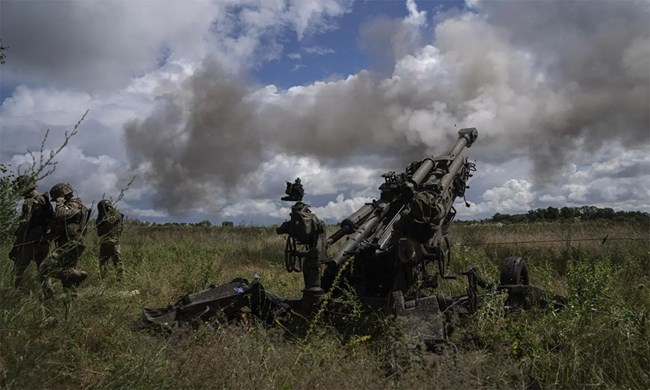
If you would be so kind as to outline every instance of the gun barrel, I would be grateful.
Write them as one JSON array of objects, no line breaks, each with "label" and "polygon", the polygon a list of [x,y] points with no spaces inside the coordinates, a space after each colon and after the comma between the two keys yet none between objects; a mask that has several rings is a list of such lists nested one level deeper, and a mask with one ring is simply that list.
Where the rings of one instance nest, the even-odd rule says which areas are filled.
[{"label": "gun barrel", "polygon": [[377,240],[378,250],[381,251],[385,250],[393,233],[393,227],[396,222],[401,218],[401,211],[405,208],[406,204],[402,204],[397,211],[393,216],[393,217],[383,230],[379,236]]},{"label": "gun barrel", "polygon": [[455,145],[452,148],[449,153],[451,158],[455,158],[465,147],[469,148],[474,143],[478,136],[478,132],[476,128],[464,128],[459,131],[459,138]]},{"label": "gun barrel", "polygon": [[443,190],[449,188],[453,181],[456,176],[465,162],[465,159],[458,155],[449,167],[448,173],[444,175],[440,181],[440,186]]},{"label": "gun barrel", "polygon": [[444,175],[440,181],[440,187],[443,189],[447,189],[452,183],[454,179],[466,161],[462,156],[463,149],[471,146],[478,136],[478,131],[474,128],[465,128],[460,130],[459,131],[459,139],[449,152],[449,158],[453,160],[448,169],[448,173]]},{"label": "gun barrel", "polygon": [[371,214],[374,209],[373,204],[365,204],[351,215],[345,219],[340,223],[341,227],[327,239],[327,245],[332,245],[344,236],[351,233]]},{"label": "gun barrel", "polygon": [[341,224],[343,226],[348,227],[348,229],[353,230],[369,215],[371,214],[374,209],[373,204],[366,204],[360,208],[355,212],[347,218],[342,221]]},{"label": "gun barrel", "polygon": [[[464,128],[459,131],[459,138],[448,154],[450,159],[455,159],[462,151],[466,147],[470,147],[476,139],[478,135],[476,128]],[[429,174],[434,166],[434,162],[432,158],[426,158],[420,165],[411,177],[410,184],[412,189],[416,189]]]},{"label": "gun barrel", "polygon": [[[392,234],[392,227],[399,218],[399,212],[392,216],[391,221],[385,221],[383,226],[382,222],[390,209],[390,202],[382,202],[367,204],[363,206],[341,222],[341,228],[331,235],[327,241],[327,245],[331,245],[345,236],[349,235],[336,257],[331,261],[339,266],[347,259],[354,255],[355,249],[366,239],[374,235],[378,241],[380,248],[385,248]],[[444,192],[452,185],[454,179],[465,163],[462,154],[464,148],[471,146],[478,136],[476,128],[464,128],[458,131],[459,136],[457,141],[446,156],[451,162],[445,175],[440,180],[439,185]],[[411,191],[415,191],[429,176],[436,163],[434,157],[424,158],[416,170],[411,176],[407,184]]]},{"label": "gun barrel", "polygon": [[411,177],[410,182],[416,189],[429,174],[434,165],[434,161],[430,158],[426,158],[420,165]]},{"label": "gun barrel", "polygon": [[338,265],[342,264],[346,260],[354,254],[353,251],[355,247],[374,232],[381,221],[389,210],[389,204],[382,202],[372,209],[376,210],[374,214],[365,220],[345,242],[336,257],[332,261]]}]

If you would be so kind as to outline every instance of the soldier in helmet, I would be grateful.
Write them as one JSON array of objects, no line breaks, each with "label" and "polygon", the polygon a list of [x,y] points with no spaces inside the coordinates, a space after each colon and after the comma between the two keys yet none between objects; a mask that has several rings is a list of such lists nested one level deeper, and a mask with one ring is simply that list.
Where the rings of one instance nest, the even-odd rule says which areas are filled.
[{"label": "soldier in helmet", "polygon": [[123,277],[123,266],[120,253],[120,239],[123,228],[124,215],[113,206],[109,200],[101,200],[98,204],[98,214],[96,222],[97,236],[98,234],[100,245],[100,274],[103,279],[106,275],[108,262],[111,260],[117,271],[117,278],[121,281]]},{"label": "soldier in helmet", "polygon": [[[15,233],[15,241],[9,256],[14,262],[14,288],[21,288],[25,271],[33,259],[38,268],[49,253],[49,245],[46,235],[53,218],[53,211],[47,194],[42,194],[36,190],[36,182],[33,176],[23,175],[18,177],[14,183],[14,187],[23,195],[24,199],[18,227]],[[45,294],[49,295],[51,291],[50,279],[42,276],[42,281]]]},{"label": "soldier in helmet", "polygon": [[43,273],[61,280],[65,290],[73,290],[87,278],[86,272],[76,268],[77,263],[85,248],[83,239],[89,214],[89,210],[80,199],[73,196],[73,187],[67,183],[58,183],[51,188],[50,193],[51,198],[55,200],[56,206],[54,213],[53,233],[56,247],[43,262],[40,268]]}]

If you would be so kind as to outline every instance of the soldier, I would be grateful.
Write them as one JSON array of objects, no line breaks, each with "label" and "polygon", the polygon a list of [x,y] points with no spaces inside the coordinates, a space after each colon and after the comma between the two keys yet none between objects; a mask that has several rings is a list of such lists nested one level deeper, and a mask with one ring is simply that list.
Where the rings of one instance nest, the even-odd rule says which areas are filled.
[{"label": "soldier", "polygon": [[99,238],[100,246],[100,274],[102,278],[106,277],[108,261],[112,261],[116,268],[118,281],[121,281],[123,277],[123,266],[120,255],[120,239],[123,228],[124,215],[113,206],[109,200],[103,200],[98,203],[98,216],[96,222],[97,234]]},{"label": "soldier", "polygon": [[85,248],[83,241],[89,211],[79,198],[73,197],[73,187],[67,183],[58,183],[51,188],[50,195],[56,202],[56,207],[54,213],[53,233],[56,247],[43,262],[39,268],[43,274],[54,277],[61,280],[64,289],[69,290],[75,295],[74,289],[87,278],[87,272],[75,268],[79,259]]},{"label": "soldier", "polygon": [[[53,211],[47,194],[41,194],[36,189],[36,181],[32,176],[22,175],[17,178],[14,185],[20,191],[24,197],[18,228],[15,233],[15,241],[9,256],[14,262],[14,287],[18,289],[22,286],[24,272],[33,259],[38,268],[49,253],[49,245],[46,235],[53,218]],[[49,278],[41,276],[41,280],[46,296],[51,294],[51,283]]]}]

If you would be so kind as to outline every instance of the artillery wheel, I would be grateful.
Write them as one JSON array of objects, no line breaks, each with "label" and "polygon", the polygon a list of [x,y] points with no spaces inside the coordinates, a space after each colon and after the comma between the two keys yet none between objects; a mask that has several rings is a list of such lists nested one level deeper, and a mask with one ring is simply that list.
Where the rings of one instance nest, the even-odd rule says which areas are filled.
[{"label": "artillery wheel", "polygon": [[297,244],[296,239],[288,235],[285,244],[285,268],[289,273],[294,272],[302,272],[302,265],[300,259],[297,255]]},{"label": "artillery wheel", "polygon": [[438,262],[439,272],[441,277],[447,276],[450,267],[451,259],[451,251],[449,239],[447,235],[444,235],[440,243],[439,256]]},{"label": "artillery wheel", "polygon": [[500,285],[529,285],[529,270],[526,261],[521,257],[514,257],[508,257],[504,259],[501,265],[500,280]]}]

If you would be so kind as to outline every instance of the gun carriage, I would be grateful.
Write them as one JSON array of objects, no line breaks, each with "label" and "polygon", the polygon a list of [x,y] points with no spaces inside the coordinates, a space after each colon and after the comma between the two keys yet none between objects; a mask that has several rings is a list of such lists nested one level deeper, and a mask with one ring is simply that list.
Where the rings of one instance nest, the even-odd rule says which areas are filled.
[{"label": "gun carriage", "polygon": [[[197,319],[206,320],[218,312],[226,313],[226,317],[234,317],[241,308],[248,307],[251,313],[270,323],[289,316],[291,312],[300,312],[303,319],[316,310],[327,295],[336,294],[344,289],[351,289],[364,307],[393,313],[412,336],[422,339],[428,346],[433,347],[446,339],[449,330],[448,321],[450,315],[472,315],[480,306],[483,294],[478,289],[506,291],[508,296],[506,304],[510,306],[527,306],[534,302],[545,304],[542,291],[529,285],[528,266],[520,256],[503,259],[499,283],[488,283],[471,267],[461,275],[467,278],[467,292],[459,296],[448,296],[434,293],[443,280],[459,278],[450,272],[451,256],[449,228],[456,214],[454,203],[459,197],[464,199],[468,181],[476,167],[462,152],[476,141],[478,133],[474,127],[459,130],[457,141],[445,155],[427,158],[411,163],[402,173],[388,172],[383,175],[379,199],[364,205],[340,222],[338,229],[327,237],[325,225],[302,201],[304,193],[299,178],[294,185],[287,183],[287,196],[282,200],[295,201],[289,219],[277,229],[277,234],[286,234],[285,265],[288,272],[302,272],[305,286],[299,299],[282,299],[265,291],[257,279],[251,283],[243,279],[184,296],[174,305],[164,309],[145,310],[145,318],[152,323],[161,324]],[[332,256],[328,255],[337,245],[338,249]]]}]

